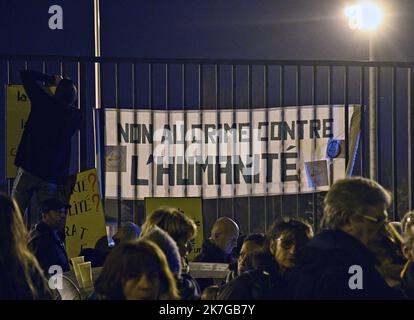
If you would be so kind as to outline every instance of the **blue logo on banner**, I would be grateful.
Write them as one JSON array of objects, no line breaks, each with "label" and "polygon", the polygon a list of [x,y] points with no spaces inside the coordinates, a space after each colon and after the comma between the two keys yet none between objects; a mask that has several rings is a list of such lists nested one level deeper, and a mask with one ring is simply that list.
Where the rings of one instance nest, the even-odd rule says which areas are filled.
[{"label": "blue logo on banner", "polygon": [[327,148],[327,156],[330,158],[336,158],[340,155],[341,151],[341,142],[342,141],[333,139],[329,141]]}]

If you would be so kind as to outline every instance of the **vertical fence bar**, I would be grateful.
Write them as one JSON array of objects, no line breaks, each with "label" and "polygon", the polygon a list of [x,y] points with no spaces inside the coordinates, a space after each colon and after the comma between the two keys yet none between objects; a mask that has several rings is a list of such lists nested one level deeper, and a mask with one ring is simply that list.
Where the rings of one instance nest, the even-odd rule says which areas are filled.
[{"label": "vertical fence bar", "polygon": [[[105,132],[106,125],[105,116],[105,104],[101,103],[103,104],[98,107],[100,108],[95,108],[95,112],[98,112],[97,123],[97,130],[98,134],[96,135],[96,139],[95,143],[96,143],[97,152],[99,155],[99,175],[101,183],[100,184],[102,199],[103,208],[105,213],[106,200],[105,202],[106,192],[106,170],[105,143],[106,145],[105,137],[106,133]],[[100,84],[102,84],[103,73],[95,74],[97,76],[101,79],[95,79],[95,81],[99,81]],[[95,101],[103,102],[101,96],[99,98],[95,97]],[[101,91],[95,90],[95,94],[101,95]],[[99,61],[99,67],[101,67],[101,63]]]},{"label": "vertical fence bar", "polygon": [[83,171],[87,169],[87,154],[88,150],[87,143],[87,122],[86,122],[88,110],[87,109],[87,104],[86,100],[87,94],[86,68],[85,64],[78,61],[77,65],[78,73],[78,95],[79,107],[84,117],[78,137],[79,137],[78,144],[78,159],[79,171]]},{"label": "vertical fence bar", "polygon": [[184,171],[184,178],[185,176],[184,183],[185,183],[184,196],[187,197],[188,195],[188,190],[189,172],[190,168],[189,167],[189,162],[187,161],[186,152],[188,148],[187,129],[188,131],[188,114],[186,108],[186,64],[182,64],[181,66],[182,84],[182,108],[184,116],[184,146],[185,144],[184,153],[184,161],[183,165]]},{"label": "vertical fence bar", "polygon": [[[268,103],[269,99],[268,94],[268,89],[269,65],[265,65],[264,68],[264,77],[263,81],[264,85],[264,89],[263,93],[265,113],[265,123],[267,123],[266,128],[266,135],[265,152],[267,156],[269,152],[269,145],[269,108]],[[264,220],[264,233],[268,232],[267,231],[267,213],[268,215],[267,208],[268,188],[268,184],[267,179],[268,181],[267,162],[268,161],[266,158],[266,167],[262,170],[267,173],[266,174],[264,178],[265,187],[264,206],[265,213]]]},{"label": "vertical fence bar", "polygon": [[149,89],[148,96],[149,101],[148,103],[150,110],[150,118],[151,118],[150,122],[152,126],[152,136],[151,150],[151,154],[153,158],[151,162],[151,197],[155,197],[155,186],[154,186],[156,182],[155,169],[155,163],[156,159],[154,156],[154,139],[153,139],[155,130],[154,119],[153,103],[154,99],[153,80],[153,71],[154,67],[152,63],[151,62],[148,66],[148,91]]},{"label": "vertical fence bar", "polygon": [[[81,132],[83,128],[81,128],[77,133],[77,172],[81,172],[81,146],[82,140],[81,142],[82,135],[81,137],[82,133]],[[78,95],[77,100],[79,109],[82,110],[81,101],[81,83],[80,74],[81,72],[80,67],[80,63],[78,60],[76,64],[77,70],[77,79]],[[44,74],[46,71],[45,64],[43,64],[43,70]]]},{"label": "vertical fence bar", "polygon": [[[235,109],[236,101],[236,66],[232,64],[232,70],[231,68],[232,74],[231,82],[232,88],[232,126],[236,123],[237,119],[236,118],[236,113]],[[234,165],[233,167],[233,173],[234,171],[232,182],[232,191],[233,195],[232,200],[232,218],[234,221],[235,217],[235,198],[237,194],[237,188],[238,184],[235,183],[235,170],[237,170]],[[236,144],[236,139],[232,138],[233,142],[232,150],[234,154],[236,151],[236,146],[238,146],[237,142]]]},{"label": "vertical fence bar", "polygon": [[396,69],[394,66],[392,69],[392,82],[391,87],[392,93],[391,91],[392,103],[391,107],[392,113],[392,181],[393,203],[393,221],[397,221],[398,217],[398,193],[397,176],[398,172],[397,167],[398,164],[397,159],[397,138],[396,140],[397,132],[397,121],[396,98],[397,74]]},{"label": "vertical fence bar", "polygon": [[[298,121],[300,121],[300,108],[298,100],[298,86],[297,88],[298,82],[298,66],[296,66],[295,71],[295,89],[296,119]],[[300,201],[299,200],[300,184],[300,180],[296,182],[296,217],[299,217],[299,205]],[[295,141],[297,148],[298,151],[300,142],[299,138],[297,134],[295,134]],[[298,168],[300,167],[299,154],[298,152],[298,156],[296,159],[296,172],[298,172]]]},{"label": "vertical fence bar", "polygon": [[[333,89],[332,82],[333,84],[333,67],[329,65],[328,72],[328,96],[329,114],[329,118],[333,120],[333,107],[332,103]],[[334,168],[333,159],[329,158],[329,183],[330,187],[333,184],[334,180]]]},{"label": "vertical fence bar", "polygon": [[[284,90],[285,84],[284,86],[285,74],[285,66],[281,64],[280,69],[280,96],[281,118],[281,123],[284,123],[285,117],[285,99]],[[283,217],[283,204],[285,189],[285,180],[283,176],[281,176],[281,181],[280,185],[281,189],[280,201],[281,217]],[[281,137],[281,144],[280,151],[281,158],[285,157],[284,156],[284,151],[285,143],[283,137]]]},{"label": "vertical fence bar", "polygon": [[[204,123],[203,108],[204,98],[203,96],[204,92],[203,83],[204,85],[203,78],[203,65],[199,64],[198,65],[198,75],[199,95],[199,108],[200,116],[201,132],[204,132]],[[204,176],[202,171],[201,174],[201,197],[204,198]],[[205,143],[201,142],[201,161],[204,162],[204,144]],[[203,138],[200,140],[202,141],[205,139]],[[198,174],[197,170],[196,169],[196,174]]]},{"label": "vertical fence bar", "polygon": [[[118,168],[117,173],[117,222],[118,230],[121,226],[122,222],[122,198],[121,200],[122,192],[122,178],[120,170],[120,168]],[[116,63],[115,64],[115,97],[117,114],[116,118],[116,122],[117,124],[121,122],[120,112],[119,107],[120,109],[120,73],[119,66],[118,62]],[[118,148],[120,143],[120,139],[118,136],[117,143]]]},{"label": "vertical fence bar", "polygon": [[360,160],[361,176],[367,176],[366,173],[365,168],[366,170],[365,163],[365,149],[364,151],[365,145],[365,113],[366,109],[365,104],[366,103],[365,96],[365,71],[364,67],[360,67],[360,90],[359,94],[360,98],[359,97],[360,105],[360,111],[361,115],[360,120],[360,135],[359,140]]},{"label": "vertical fence bar", "polygon": [[377,72],[376,83],[375,99],[376,103],[376,120],[375,118],[376,125],[376,129],[375,133],[376,139],[376,155],[377,153],[376,160],[376,172],[377,182],[382,183],[381,171],[381,167],[382,163],[381,156],[382,149],[380,137],[380,129],[379,124],[380,126],[381,113],[382,115],[381,108],[382,104],[381,99],[378,98],[381,97],[382,68],[380,67],[376,67]]},{"label": "vertical fence bar", "polygon": [[369,116],[369,169],[370,175],[368,176],[372,179],[377,180],[377,157],[378,153],[377,146],[377,136],[378,128],[376,127],[377,121],[377,117],[376,113],[377,109],[377,71],[378,71],[376,66],[371,66],[368,68],[369,76],[369,89],[368,96],[369,104],[368,102]]},{"label": "vertical fence bar", "polygon": [[408,69],[408,167],[408,191],[409,211],[413,210],[414,206],[414,156],[413,158],[414,150],[414,70],[412,65]]},{"label": "vertical fence bar", "polygon": [[[134,124],[137,125],[138,131],[141,126],[138,126],[139,123],[137,105],[137,98],[136,75],[136,64],[132,62],[131,69],[131,86],[132,102],[134,118]],[[133,219],[134,223],[138,224],[138,198],[139,200],[138,184],[135,183],[134,186],[133,212]],[[137,159],[136,164],[137,168],[136,169],[139,173],[139,164],[138,145],[139,141],[137,142],[133,141],[134,145],[134,155]],[[136,170],[132,167],[132,171]],[[142,157],[141,160],[142,162]]]},{"label": "vertical fence bar", "polygon": [[345,171],[348,172],[348,170],[347,169],[351,167],[349,155],[349,102],[349,71],[349,67],[347,66],[345,67],[344,78],[344,96],[345,118],[345,167]]},{"label": "vertical fence bar", "polygon": [[[252,66],[250,63],[248,66],[248,104],[249,118],[248,120],[250,125],[249,130],[249,156],[252,162],[251,164],[251,168],[254,173],[254,156],[252,150],[252,95]],[[253,191],[253,189],[255,176],[252,172],[251,176],[248,199],[248,232],[250,235],[251,231],[251,202],[252,204],[251,198]]]},{"label": "vertical fence bar", "polygon": [[[312,68],[312,96],[313,116],[313,120],[317,119],[317,109],[316,107],[317,103],[316,99],[317,85],[317,69],[315,65],[313,65]],[[317,186],[313,185],[312,199],[313,199],[312,203],[313,207],[313,225],[315,231],[317,227],[317,190]],[[315,161],[316,138],[313,134],[313,145],[311,159],[312,157],[312,162]],[[311,127],[310,130],[313,130],[313,127]]]},{"label": "vertical fence bar", "polygon": [[[169,101],[170,97],[169,82],[170,66],[169,64],[165,64],[165,110],[167,114],[168,127],[172,130],[171,121],[171,114],[169,111]],[[171,173],[171,168],[175,168],[174,167],[174,163],[170,165],[171,145],[170,141],[168,141],[168,149],[167,147],[168,153],[167,157],[168,171],[168,180],[167,193],[168,197],[170,197],[171,189],[171,185],[173,185],[174,181],[174,169]]]},{"label": "vertical fence bar", "polygon": [[[301,163],[301,141],[299,135],[296,135],[296,140],[298,155],[296,163],[298,178],[297,190],[296,203],[297,210],[295,215],[299,218],[300,214],[299,210],[300,204],[301,182],[302,180]],[[295,97],[297,108],[297,119],[300,124],[301,118],[301,111],[302,105],[301,107],[302,102],[301,95],[301,66],[296,66],[295,72],[296,88],[295,93]]]},{"label": "vertical fence bar", "polygon": [[8,85],[11,84],[12,78],[12,63],[10,59],[7,59],[6,63],[7,73],[7,83]]},{"label": "vertical fence bar", "polygon": [[219,129],[218,129],[221,122],[220,105],[220,65],[215,64],[215,94],[216,116],[216,144],[217,142],[216,149],[216,166],[217,164],[216,171],[216,176],[218,180],[216,183],[217,185],[217,190],[216,207],[217,217],[221,217],[221,205],[220,207],[222,190],[221,189],[221,174],[220,143],[221,143],[219,134],[217,134]]},{"label": "vertical fence bar", "polygon": [[[218,129],[221,125],[221,92],[220,81],[221,77],[220,72],[221,74],[221,67],[219,63],[216,70],[217,74],[216,81],[216,95],[217,99],[216,103],[217,109],[217,132],[223,132],[224,129],[219,131],[218,130]],[[221,175],[220,173],[219,183],[220,181],[219,187],[219,191],[217,201],[217,206],[219,210],[219,214],[221,217],[222,211],[221,213],[222,194],[223,192],[221,186],[222,186],[221,179]],[[220,160],[221,155],[220,153],[220,149],[222,141],[220,139],[220,134],[218,134],[217,137],[217,150],[218,150],[217,154]]]},{"label": "vertical fence bar", "polygon": [[[12,70],[12,64],[10,60],[8,58],[6,62],[7,76],[7,85],[10,85],[12,80],[12,73],[11,68]],[[12,179],[8,177],[7,182],[8,194],[11,195],[12,193]],[[5,114],[4,125],[6,129],[6,131],[5,135],[7,135],[7,127],[8,123],[7,122],[7,114]],[[7,155],[7,146],[5,142],[4,147],[4,154]],[[5,175],[7,178],[7,164],[6,162],[5,169]],[[28,225],[28,221],[26,221],[26,225]]]}]

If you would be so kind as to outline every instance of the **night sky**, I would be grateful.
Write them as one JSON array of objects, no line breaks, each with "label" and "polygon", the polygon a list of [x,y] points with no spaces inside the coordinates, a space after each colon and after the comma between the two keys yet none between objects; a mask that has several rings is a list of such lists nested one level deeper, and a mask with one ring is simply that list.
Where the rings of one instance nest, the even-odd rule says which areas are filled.
[{"label": "night sky", "polygon": [[[173,0],[142,1],[128,0],[117,1],[111,0],[101,0],[101,22],[102,56],[120,56],[178,58],[314,59],[337,60],[367,59],[367,36],[350,30],[344,18],[342,11],[348,1],[338,0],[225,0]],[[0,53],[24,54],[90,55],[94,54],[93,45],[93,1],[75,0],[66,1],[52,0],[1,1],[0,6],[0,40]],[[374,57],[378,60],[392,60],[405,61],[414,60],[414,44],[410,33],[413,26],[414,2],[410,0],[381,1],[386,5],[386,20],[376,41]],[[48,7],[54,4],[62,5],[64,21],[64,30],[49,30],[48,25]]]}]

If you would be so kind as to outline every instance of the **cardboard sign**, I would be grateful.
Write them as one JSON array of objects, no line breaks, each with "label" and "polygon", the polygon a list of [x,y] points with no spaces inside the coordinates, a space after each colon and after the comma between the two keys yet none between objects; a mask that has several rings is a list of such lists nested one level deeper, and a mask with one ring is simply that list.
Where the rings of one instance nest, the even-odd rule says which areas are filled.
[{"label": "cardboard sign", "polygon": [[65,230],[66,236],[66,250],[69,258],[78,256],[83,248],[94,248],[98,240],[107,237],[105,220],[104,215],[99,187],[98,176],[96,168],[94,168],[77,174],[72,180],[71,186],[72,190],[72,194],[70,198],[70,205],[72,206],[67,217]]},{"label": "cardboard sign", "polygon": [[[25,125],[31,110],[31,103],[22,85],[7,85],[6,88],[6,179],[10,179],[15,178],[17,172],[17,168],[14,164],[17,151]],[[44,90],[52,94],[55,91],[56,87],[44,87]]]}]

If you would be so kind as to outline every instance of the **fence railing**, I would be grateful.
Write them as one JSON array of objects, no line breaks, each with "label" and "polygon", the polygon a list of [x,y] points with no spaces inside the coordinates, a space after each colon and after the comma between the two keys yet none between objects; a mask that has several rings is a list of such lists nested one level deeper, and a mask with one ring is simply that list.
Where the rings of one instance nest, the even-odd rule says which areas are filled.
[{"label": "fence railing", "polygon": [[[49,73],[68,76],[77,83],[79,92],[78,105],[83,112],[86,120],[73,142],[72,173],[94,167],[99,167],[103,194],[105,198],[105,108],[140,110],[153,110],[182,111],[186,120],[188,110],[198,110],[202,118],[202,110],[216,110],[216,122],[221,123],[220,110],[233,110],[233,123],[237,110],[247,110],[250,118],[255,110],[281,107],[283,117],[285,108],[295,106],[300,120],[301,107],[323,105],[343,105],[345,109],[345,123],[349,122],[349,105],[367,106],[369,87],[369,68],[374,67],[377,73],[376,81],[377,115],[376,137],[378,142],[377,159],[377,180],[393,193],[394,201],[390,212],[395,220],[413,207],[413,174],[414,162],[412,157],[414,130],[413,97],[413,63],[392,62],[338,61],[234,60],[187,59],[155,59],[131,58],[0,55],[0,82],[4,85],[21,83],[17,72],[21,69],[34,69]],[[309,220],[316,226],[322,213],[323,192],[287,194],[220,198],[220,184],[218,190],[219,198],[203,200],[203,213],[206,231],[218,216],[231,216],[240,223],[243,232],[262,232],[277,218],[288,216],[298,216]],[[105,201],[106,215],[120,224],[122,220],[133,220],[139,223],[144,219],[143,202],[121,199],[123,184],[118,183],[117,199]],[[369,176],[369,140],[367,108],[363,109],[360,124],[360,139],[353,175]],[[101,109],[95,113],[95,76],[94,69],[97,64],[100,69],[100,93]],[[12,180],[5,177],[5,162],[2,156],[0,183],[11,192]],[[345,125],[345,161],[349,160],[349,125]],[[0,116],[6,125],[5,108],[1,108]],[[5,141],[5,128],[1,133],[1,139]],[[266,112],[266,121],[270,121],[268,112]],[[5,101],[4,90],[0,98]],[[119,172],[118,182],[122,179]],[[138,148],[135,143],[135,155]]]}]

